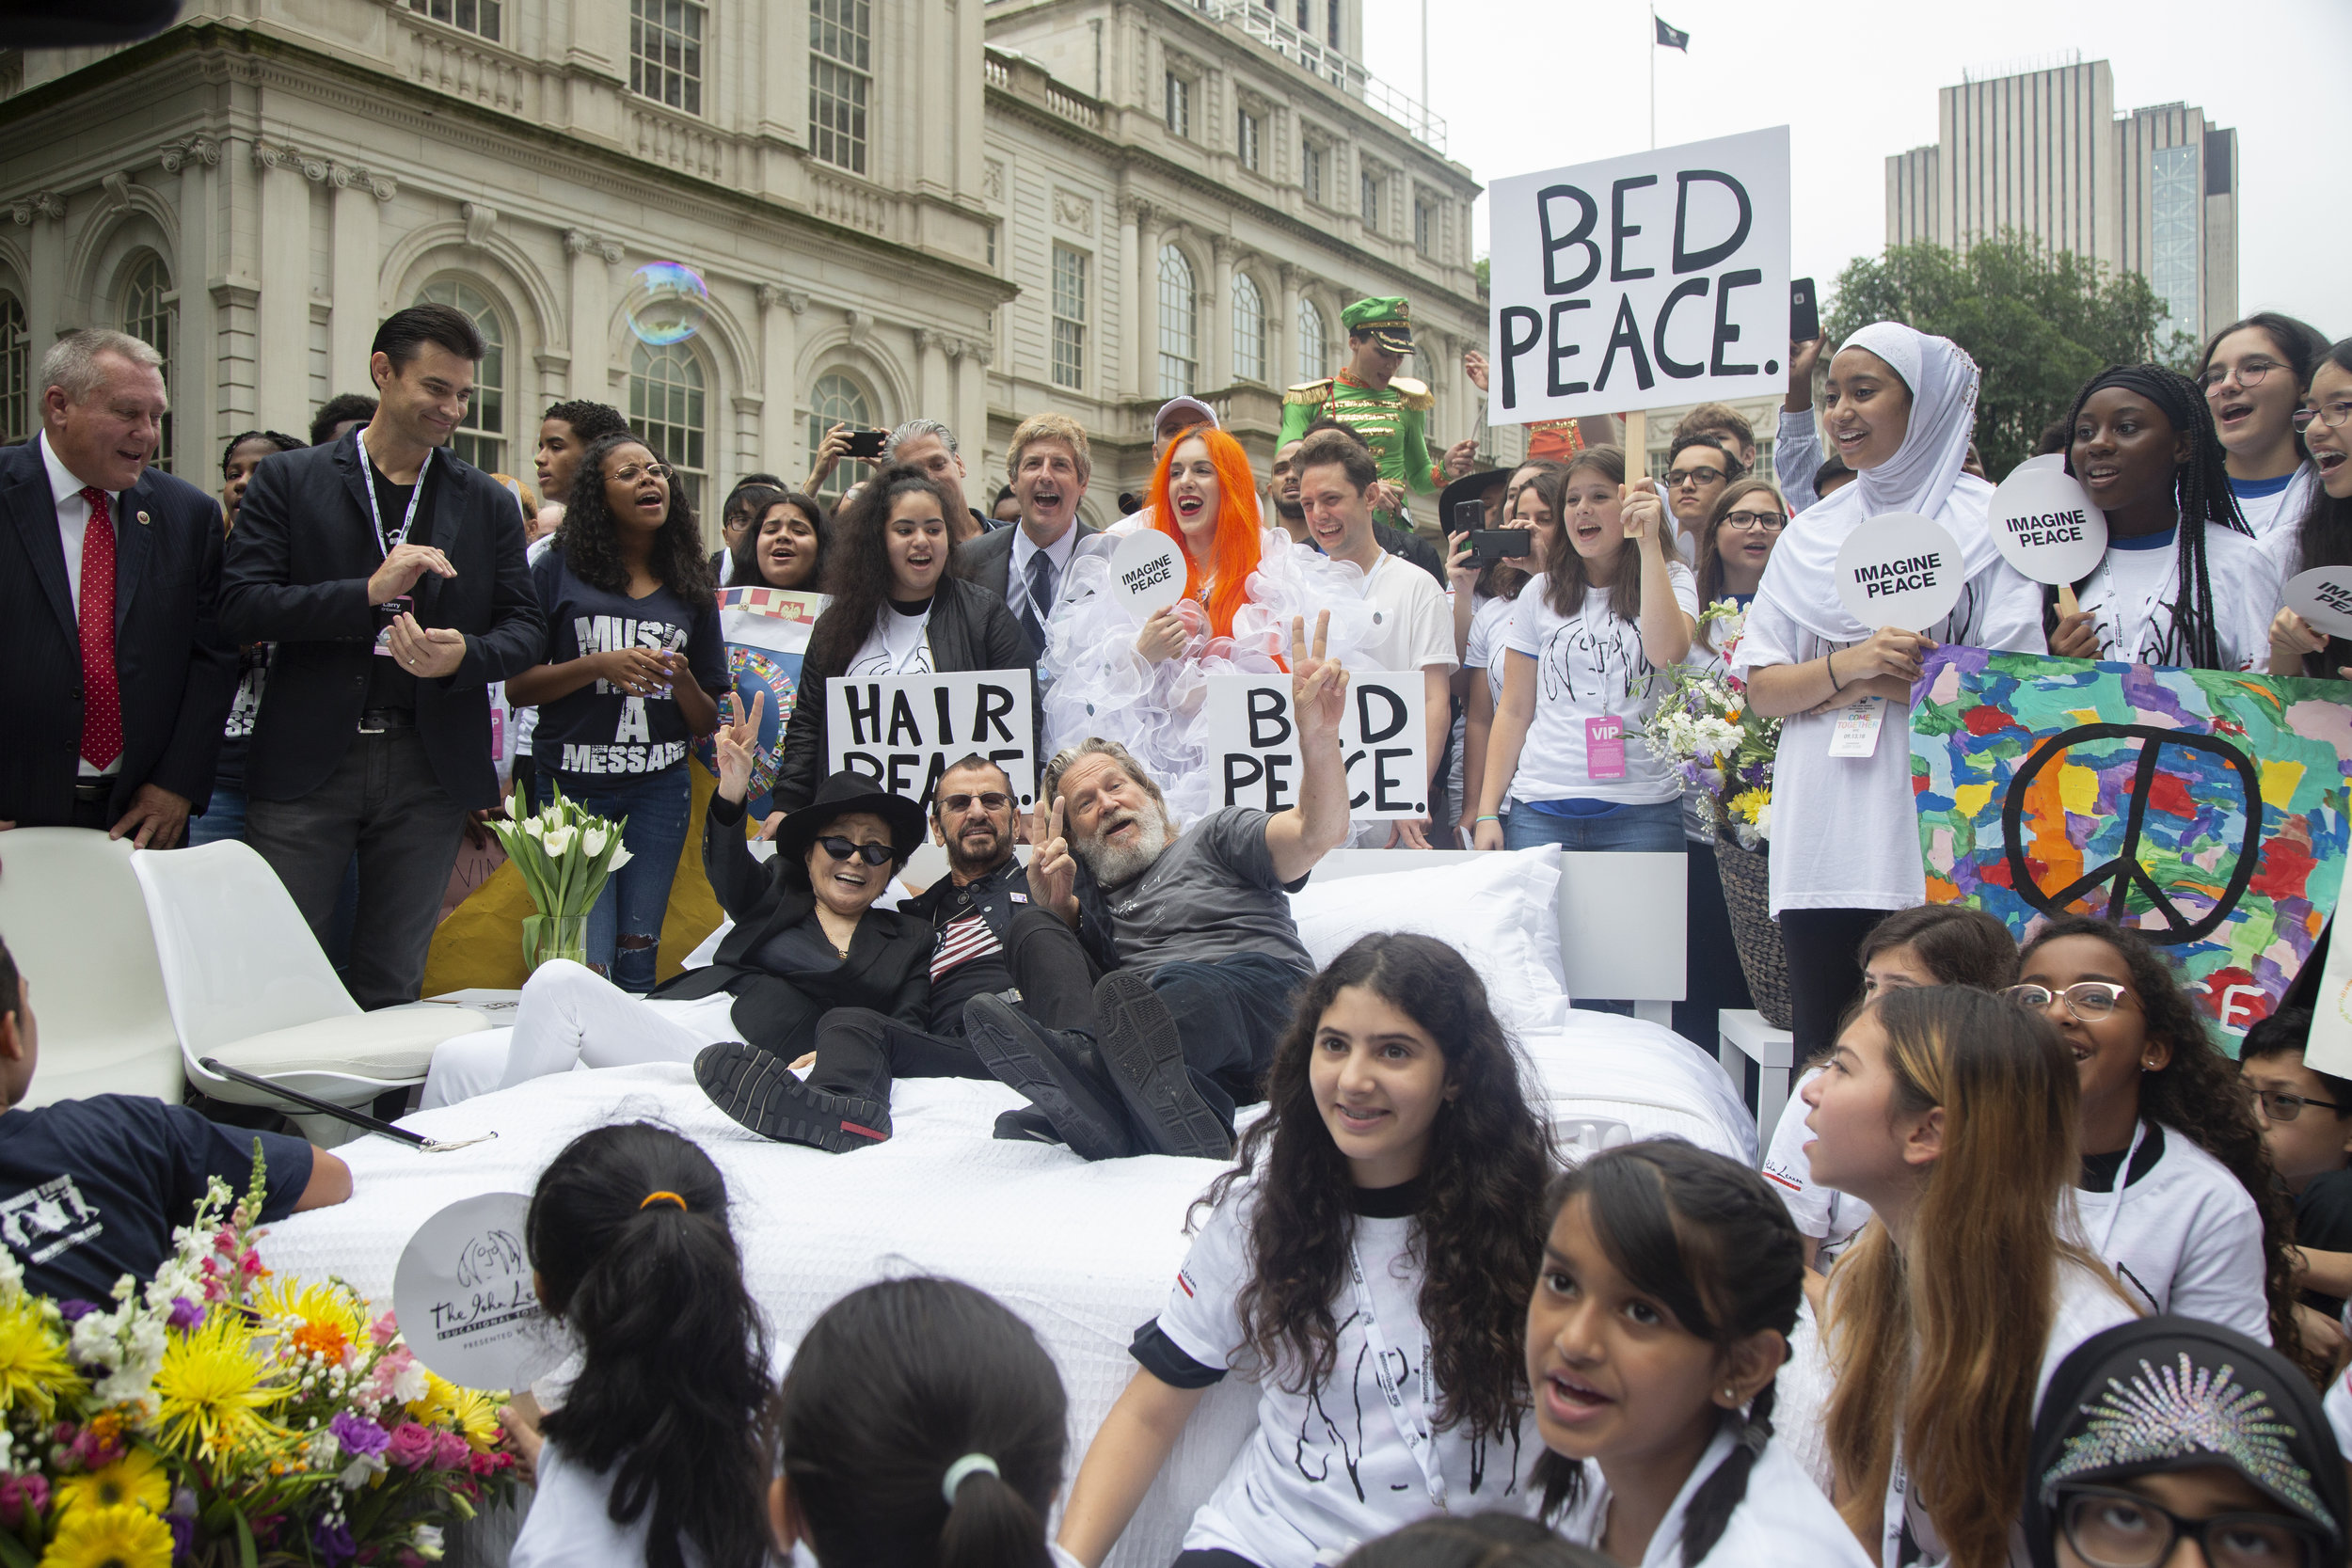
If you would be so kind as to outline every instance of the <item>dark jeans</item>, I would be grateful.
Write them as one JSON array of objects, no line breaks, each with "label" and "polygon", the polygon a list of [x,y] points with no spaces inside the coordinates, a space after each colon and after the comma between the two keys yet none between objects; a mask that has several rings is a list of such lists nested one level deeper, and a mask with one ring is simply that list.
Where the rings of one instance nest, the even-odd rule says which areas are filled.
[{"label": "dark jeans", "polygon": [[653,990],[660,934],[691,813],[691,790],[685,763],[658,772],[616,777],[552,774],[567,798],[583,810],[614,822],[626,822],[622,841],[631,859],[610,876],[587,917],[584,961],[624,991],[640,995]]},{"label": "dark jeans", "polygon": [[1686,999],[1672,1006],[1674,1030],[1712,1055],[1720,1040],[1719,1011],[1753,1008],[1756,1004],[1740,963],[1713,844],[1688,840]]},{"label": "dark jeans", "polygon": [[1859,992],[1863,974],[1856,955],[1861,942],[1892,911],[1854,909],[1784,910],[1779,919],[1788,967],[1792,1016],[1792,1051],[1799,1064],[1833,1044],[1840,1019]]},{"label": "dark jeans", "polygon": [[273,867],[324,948],[341,880],[357,851],[359,883],[346,988],[364,1010],[417,1000],[434,929],[468,816],[442,790],[415,730],[398,726],[376,734],[358,733],[329,779],[307,795],[292,800],[250,800],[246,840]]},{"label": "dark jeans", "polygon": [[[246,841],[248,801],[242,789],[215,784],[204,814],[189,818],[185,843],[191,847],[218,841]],[[358,900],[358,866],[356,857],[345,868],[323,945],[339,976],[348,982],[347,969]]]}]

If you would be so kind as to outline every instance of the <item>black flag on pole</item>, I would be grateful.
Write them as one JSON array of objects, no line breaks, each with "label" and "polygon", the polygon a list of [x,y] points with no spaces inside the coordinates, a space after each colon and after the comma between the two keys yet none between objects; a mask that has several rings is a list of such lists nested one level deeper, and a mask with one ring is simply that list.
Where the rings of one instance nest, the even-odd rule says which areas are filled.
[{"label": "black flag on pole", "polygon": [[1658,46],[1678,50],[1687,54],[1690,36],[1688,32],[1675,28],[1661,19],[1653,16],[1656,32],[1656,42]]}]

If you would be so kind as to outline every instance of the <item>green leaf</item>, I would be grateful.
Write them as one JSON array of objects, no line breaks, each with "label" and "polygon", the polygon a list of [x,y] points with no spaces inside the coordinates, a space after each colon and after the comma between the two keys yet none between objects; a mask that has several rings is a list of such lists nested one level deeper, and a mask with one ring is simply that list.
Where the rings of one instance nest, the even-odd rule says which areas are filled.
[{"label": "green leaf", "polygon": [[38,1568],[38,1558],[23,1542],[13,1535],[0,1531],[0,1568]]},{"label": "green leaf", "polygon": [[258,1568],[258,1557],[254,1539],[250,1526],[244,1513],[240,1510],[232,1513],[235,1529],[240,1568]]}]

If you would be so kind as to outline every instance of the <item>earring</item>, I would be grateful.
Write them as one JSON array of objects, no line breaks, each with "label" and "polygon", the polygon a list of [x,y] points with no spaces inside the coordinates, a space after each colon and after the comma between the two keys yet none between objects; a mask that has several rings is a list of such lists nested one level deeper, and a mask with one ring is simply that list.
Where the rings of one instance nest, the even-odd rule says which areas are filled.
[{"label": "earring", "polygon": [[1724,1396],[1726,1403],[1735,1405],[1739,1402],[1736,1386],[1726,1386],[1724,1391]]}]

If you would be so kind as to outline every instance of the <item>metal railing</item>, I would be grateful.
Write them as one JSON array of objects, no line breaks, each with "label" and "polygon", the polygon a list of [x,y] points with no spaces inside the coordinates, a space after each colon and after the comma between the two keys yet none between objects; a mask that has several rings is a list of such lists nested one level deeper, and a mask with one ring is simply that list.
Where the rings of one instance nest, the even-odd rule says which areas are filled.
[{"label": "metal railing", "polygon": [[1442,156],[1446,150],[1446,122],[1422,103],[1403,94],[1332,46],[1284,20],[1261,0],[1180,0],[1212,20],[1235,27],[1329,85],[1400,125],[1408,134]]}]

